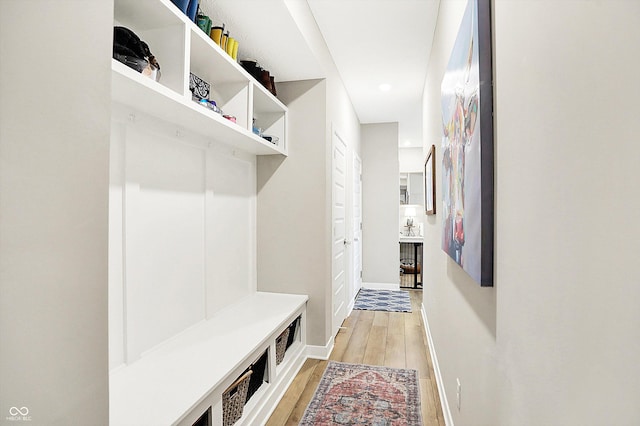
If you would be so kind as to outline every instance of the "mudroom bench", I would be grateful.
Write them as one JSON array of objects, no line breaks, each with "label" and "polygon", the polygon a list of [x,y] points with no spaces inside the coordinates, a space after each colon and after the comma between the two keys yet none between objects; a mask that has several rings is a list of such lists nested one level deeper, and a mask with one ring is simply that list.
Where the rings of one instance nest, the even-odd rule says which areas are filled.
[{"label": "mudroom bench", "polygon": [[145,354],[137,361],[110,373],[110,426],[223,425],[223,393],[256,364],[261,364],[260,379],[252,382],[252,393],[235,425],[254,425],[263,424],[305,360],[306,336],[306,310],[307,296],[275,293],[257,292],[218,312],[215,316],[188,329]]}]

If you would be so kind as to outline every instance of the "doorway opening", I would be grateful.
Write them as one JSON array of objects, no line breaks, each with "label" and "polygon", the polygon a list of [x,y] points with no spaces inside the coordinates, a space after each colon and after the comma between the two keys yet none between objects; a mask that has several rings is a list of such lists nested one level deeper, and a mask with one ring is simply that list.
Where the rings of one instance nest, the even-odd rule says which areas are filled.
[{"label": "doorway opening", "polygon": [[423,277],[423,242],[406,242],[400,241],[400,264],[399,273],[400,287],[403,288],[422,289]]}]

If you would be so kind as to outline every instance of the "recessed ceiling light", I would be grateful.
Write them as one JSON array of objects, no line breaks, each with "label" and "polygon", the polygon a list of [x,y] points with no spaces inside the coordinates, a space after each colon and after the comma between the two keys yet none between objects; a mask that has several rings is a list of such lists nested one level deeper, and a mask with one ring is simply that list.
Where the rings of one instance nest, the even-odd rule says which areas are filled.
[{"label": "recessed ceiling light", "polygon": [[382,91],[389,91],[391,89],[391,85],[385,83],[380,85],[379,88]]}]

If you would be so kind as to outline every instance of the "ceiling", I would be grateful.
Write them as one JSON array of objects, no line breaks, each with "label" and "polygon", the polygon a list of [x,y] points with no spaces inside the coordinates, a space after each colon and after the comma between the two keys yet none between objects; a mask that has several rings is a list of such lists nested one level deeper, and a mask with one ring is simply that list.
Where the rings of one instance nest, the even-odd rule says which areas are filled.
[{"label": "ceiling", "polygon": [[[239,40],[240,59],[255,59],[279,81],[290,81],[325,77],[317,55],[307,41],[309,29],[301,30],[301,26],[315,22],[342,79],[361,123],[399,122],[399,147],[422,147],[422,96],[439,4],[438,0],[203,0],[202,9],[216,22],[224,22],[231,36]],[[307,6],[311,21],[301,22],[300,14],[293,10]],[[391,87],[386,92],[379,88],[385,83]]]},{"label": "ceiling", "polygon": [[[345,85],[361,123],[399,122],[399,146],[422,146],[422,96],[439,4],[439,0],[308,0],[309,5]],[[387,92],[380,90],[382,83],[391,86]]]}]

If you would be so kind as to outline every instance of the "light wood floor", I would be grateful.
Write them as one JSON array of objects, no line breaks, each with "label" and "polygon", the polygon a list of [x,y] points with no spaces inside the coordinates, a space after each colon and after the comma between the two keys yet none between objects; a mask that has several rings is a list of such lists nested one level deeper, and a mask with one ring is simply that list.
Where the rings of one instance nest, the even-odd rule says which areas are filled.
[{"label": "light wood floor", "polygon": [[[410,290],[412,306],[412,313],[396,313],[354,310],[344,323],[335,340],[335,344],[330,359],[335,361],[414,369],[419,371],[422,418],[425,426],[445,426],[432,364],[428,349],[420,312],[422,290]],[[266,426],[298,425],[314,393],[328,362],[309,358],[305,363],[268,421]]]}]

